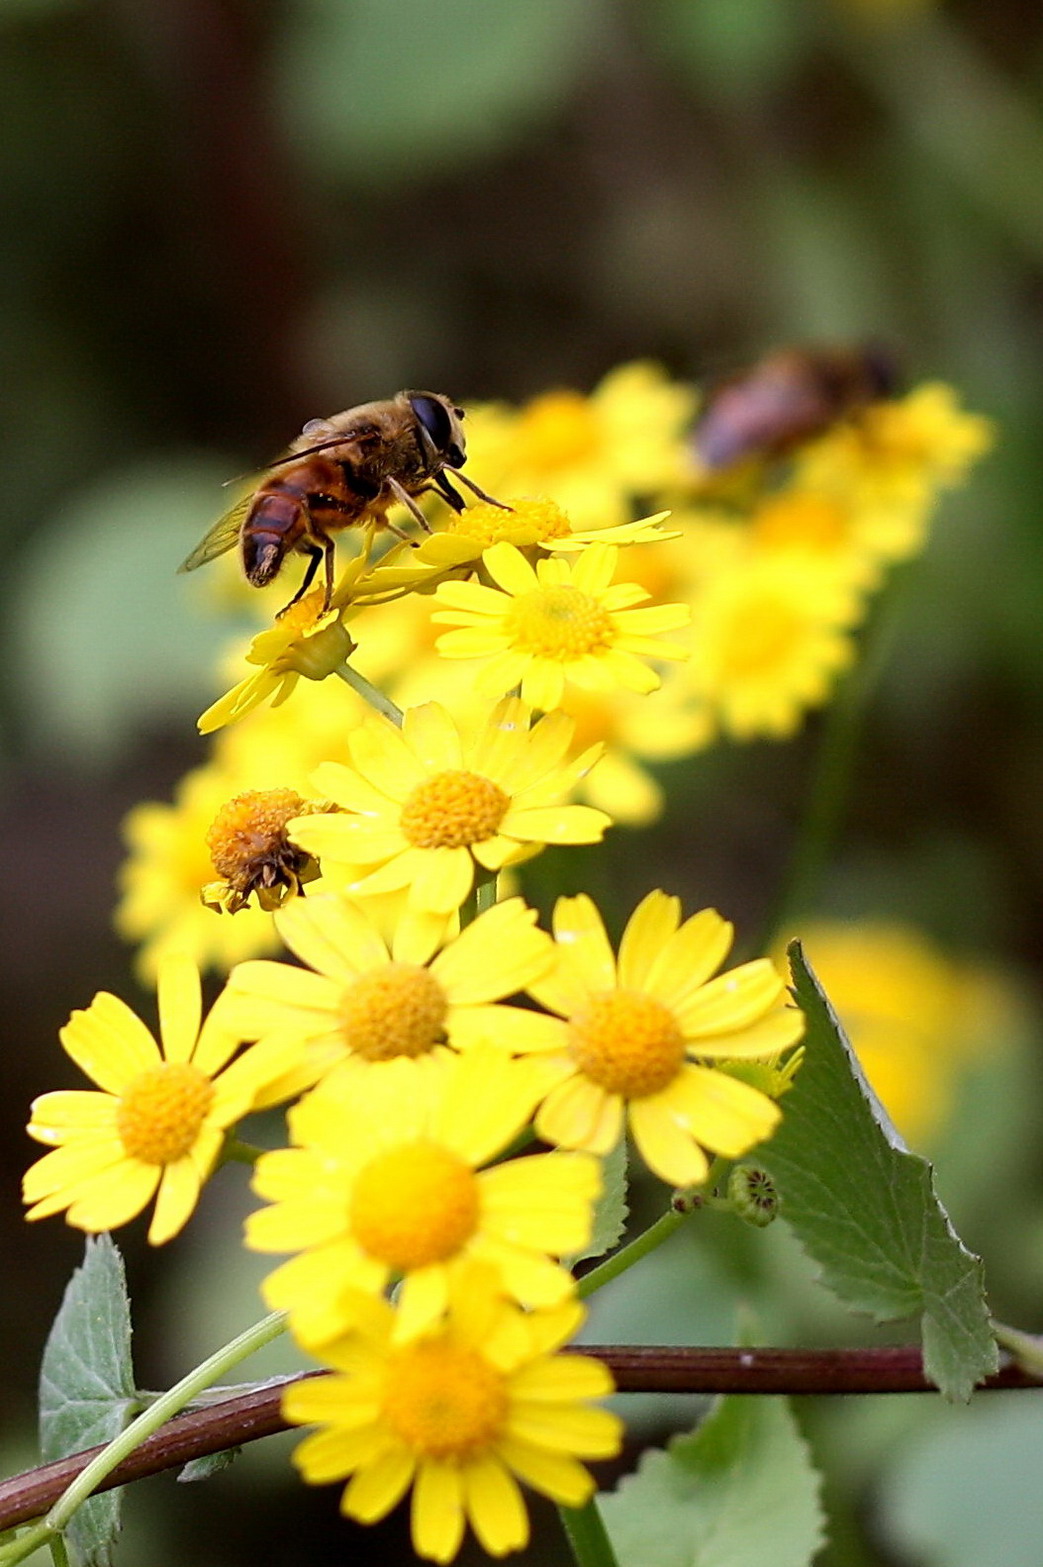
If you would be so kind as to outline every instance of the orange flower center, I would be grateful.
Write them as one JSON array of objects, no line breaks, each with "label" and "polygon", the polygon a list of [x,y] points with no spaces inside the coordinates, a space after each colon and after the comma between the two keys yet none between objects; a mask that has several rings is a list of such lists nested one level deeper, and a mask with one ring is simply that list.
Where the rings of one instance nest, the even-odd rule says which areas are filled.
[{"label": "orange flower center", "polygon": [[168,1062],[141,1072],[130,1083],[120,1098],[116,1116],[116,1129],[127,1155],[149,1164],[162,1165],[173,1163],[185,1156],[194,1145],[214,1098],[214,1084],[200,1069],[188,1062]]},{"label": "orange flower center", "polygon": [[545,499],[518,499],[511,497],[508,502],[510,509],[484,502],[467,507],[462,514],[453,514],[442,530],[481,542],[485,548],[503,539],[522,547],[559,538],[571,536],[573,530],[567,516],[555,502]]},{"label": "orange flower center", "polygon": [[214,868],[221,876],[234,880],[253,869],[259,860],[272,856],[285,849],[285,823],[304,812],[305,802],[295,790],[283,788],[267,791],[251,790],[237,796],[221,807],[207,833],[206,839]]},{"label": "orange flower center", "polygon": [[369,1060],[386,1060],[398,1056],[418,1057],[443,1042],[448,1005],[444,992],[428,970],[422,966],[393,962],[360,975],[344,992],[341,1001],[341,1021],[346,1043],[353,1052]]},{"label": "orange flower center", "polygon": [[390,1149],[373,1158],[358,1174],[351,1197],[350,1222],[354,1237],[365,1251],[399,1273],[444,1261],[459,1252],[475,1231],[479,1217],[479,1191],[473,1171],[457,1156],[437,1143],[419,1140]]},{"label": "orange flower center", "polygon": [[412,847],[427,849],[467,847],[491,838],[497,831],[510,805],[510,797],[490,779],[472,772],[454,769],[435,774],[414,789],[402,808],[399,827]]},{"label": "orange flower center", "polygon": [[503,1376],[475,1351],[438,1338],[413,1344],[394,1352],[387,1363],[382,1410],[387,1424],[415,1455],[437,1459],[468,1459],[488,1449],[502,1433],[509,1409]]},{"label": "orange flower center", "polygon": [[569,584],[555,584],[530,591],[515,598],[504,619],[506,631],[517,647],[532,654],[561,662],[566,662],[603,651],[614,643],[615,634],[612,619],[594,596]]},{"label": "orange flower center", "polygon": [[655,998],[639,992],[617,990],[592,997],[569,1021],[569,1044],[578,1068],[587,1078],[610,1093],[618,1094],[628,1099],[644,1097],[661,1091],[673,1081],[685,1061],[685,1040],[673,1012]]}]

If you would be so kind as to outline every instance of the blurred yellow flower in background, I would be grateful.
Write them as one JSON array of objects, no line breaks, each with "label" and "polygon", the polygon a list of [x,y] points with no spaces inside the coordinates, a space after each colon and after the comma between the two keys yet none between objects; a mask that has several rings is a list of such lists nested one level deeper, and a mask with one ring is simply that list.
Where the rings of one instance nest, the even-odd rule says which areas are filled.
[{"label": "blurred yellow flower in background", "polygon": [[589,396],[571,390],[547,391],[518,410],[499,403],[469,410],[467,428],[469,459],[495,495],[551,495],[578,528],[599,529],[631,520],[633,504],[641,498],[685,489],[690,481],[683,439],[694,413],[696,398],[692,387],[671,380],[661,368],[645,361],[620,365],[608,373]]}]

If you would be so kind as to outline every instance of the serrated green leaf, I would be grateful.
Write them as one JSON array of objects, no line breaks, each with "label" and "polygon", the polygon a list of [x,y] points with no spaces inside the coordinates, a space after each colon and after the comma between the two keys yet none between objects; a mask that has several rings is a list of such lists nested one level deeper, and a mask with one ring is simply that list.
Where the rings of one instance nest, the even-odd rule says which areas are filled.
[{"label": "serrated green leaf", "polygon": [[808,1567],[824,1538],[818,1475],[787,1403],[783,1399],[731,1396],[721,1399],[695,1433],[672,1440],[667,1449],[646,1451],[634,1476],[622,1480],[616,1492],[598,1499],[608,1531],[622,1567]]},{"label": "serrated green leaf", "polygon": [[975,1384],[997,1368],[998,1357],[989,1322],[981,1261],[963,1246],[935,1192],[932,1165],[906,1149],[869,1085],[828,1001],[803,956],[798,942],[789,949],[796,996],[807,1018],[806,1058],[784,1103],[783,1123],[757,1156],[775,1178],[781,1196],[781,1213],[821,1271],[822,1281],[839,1299],[884,1321],[920,1315],[925,1372],[949,1399],[967,1400]]},{"label": "serrated green leaf", "polygon": [[[83,1263],[72,1275],[45,1345],[40,1378],[40,1448],[46,1463],[100,1443],[108,1442],[121,1432],[136,1412],[137,1400],[132,1367],[130,1309],[121,1254],[109,1235],[103,1235],[87,1238]],[[82,1567],[109,1567],[120,1526],[121,1492],[118,1488],[91,1499],[75,1513],[66,1537]]]},{"label": "serrated green leaf", "polygon": [[615,1248],[624,1236],[629,1210],[627,1196],[628,1192],[626,1139],[621,1137],[618,1143],[602,1161],[603,1189],[595,1206],[591,1238],[587,1247],[567,1260],[566,1265],[572,1268],[582,1261],[600,1258]]}]

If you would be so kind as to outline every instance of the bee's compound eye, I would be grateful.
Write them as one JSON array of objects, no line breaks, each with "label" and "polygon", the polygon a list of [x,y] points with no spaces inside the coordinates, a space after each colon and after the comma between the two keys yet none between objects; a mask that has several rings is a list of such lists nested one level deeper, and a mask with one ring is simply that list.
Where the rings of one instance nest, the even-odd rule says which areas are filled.
[{"label": "bee's compound eye", "polygon": [[445,405],[433,398],[417,394],[410,397],[410,404],[417,418],[440,454],[451,455],[454,435],[452,420]]}]

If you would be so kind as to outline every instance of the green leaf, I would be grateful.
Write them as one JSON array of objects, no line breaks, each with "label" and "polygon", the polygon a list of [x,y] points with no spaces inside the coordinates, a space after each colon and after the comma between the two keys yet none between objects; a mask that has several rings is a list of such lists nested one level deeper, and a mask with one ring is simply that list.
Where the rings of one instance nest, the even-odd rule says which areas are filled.
[{"label": "green leaf", "polygon": [[[40,1443],[42,1460],[49,1462],[112,1439],[122,1431],[136,1412],[138,1402],[133,1378],[129,1300],[121,1255],[109,1235],[87,1238],[83,1264],[72,1275],[45,1346],[40,1376]],[[77,1511],[66,1534],[82,1567],[109,1567],[120,1526],[121,1492],[118,1488],[91,1499]]]},{"label": "green leaf", "polygon": [[1038,1397],[1021,1393],[1003,1398],[977,1401],[958,1423],[938,1418],[915,1432],[906,1432],[883,1472],[874,1476],[874,1519],[888,1560],[942,1564],[946,1567],[977,1567],[990,1562],[1007,1567],[1039,1567],[1043,1524],[1043,1491],[1038,1480],[1043,1468],[1043,1430]]},{"label": "green leaf", "polygon": [[303,156],[331,166],[355,185],[383,186],[390,178],[420,184],[443,169],[471,165],[529,133],[558,109],[589,60],[590,41],[604,20],[600,0],[555,0],[554,4],[533,5],[530,0],[449,0],[397,0],[391,20],[386,0],[353,0],[349,6],[321,0],[301,0],[291,9],[279,61],[284,115]]},{"label": "green leaf", "polygon": [[598,1499],[622,1567],[807,1567],[824,1540],[818,1477],[787,1402],[778,1398],[729,1396],[720,1400],[695,1433],[674,1439],[665,1450],[646,1451],[634,1476],[622,1480],[616,1492]]},{"label": "green leaf", "polygon": [[967,1400],[975,1384],[997,1368],[998,1356],[989,1323],[981,1260],[964,1248],[934,1190],[932,1165],[905,1147],[869,1085],[831,1007],[795,941],[789,949],[797,1000],[807,1017],[806,1057],[786,1098],[781,1127],[756,1156],[778,1182],[782,1214],[821,1271],[823,1282],[839,1299],[884,1321],[920,1315],[925,1373],[951,1400]]},{"label": "green leaf", "polygon": [[176,1476],[179,1483],[192,1483],[206,1480],[228,1468],[240,1455],[242,1451],[241,1446],[235,1446],[202,1456],[185,1464]]},{"label": "green leaf", "polygon": [[184,458],[140,463],[81,491],[48,523],[39,525],[19,559],[12,595],[12,690],[34,738],[56,748],[65,760],[110,764],[135,733],[168,720],[183,727],[214,696],[214,662],[231,629],[226,621],[198,614],[200,602],[215,588],[215,578],[204,573],[178,578],[177,564],[204,533],[228,497],[220,486],[229,469],[212,461]]},{"label": "green leaf", "polygon": [[617,1145],[602,1161],[603,1191],[595,1206],[591,1238],[587,1247],[567,1260],[566,1265],[571,1268],[581,1261],[599,1258],[614,1250],[624,1236],[629,1210],[627,1198],[628,1191],[626,1139],[621,1137]]}]

